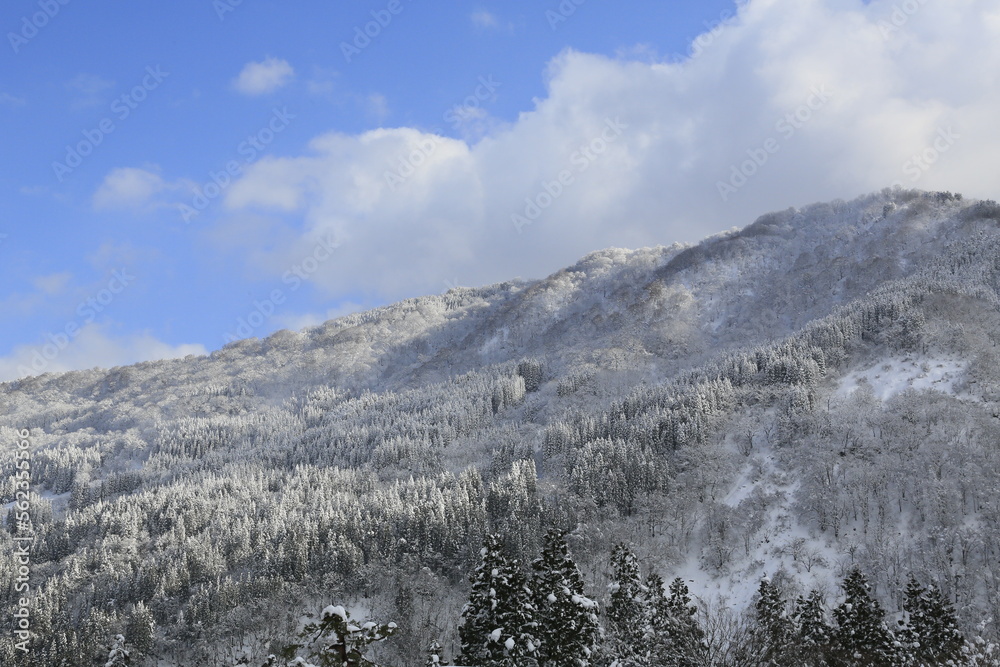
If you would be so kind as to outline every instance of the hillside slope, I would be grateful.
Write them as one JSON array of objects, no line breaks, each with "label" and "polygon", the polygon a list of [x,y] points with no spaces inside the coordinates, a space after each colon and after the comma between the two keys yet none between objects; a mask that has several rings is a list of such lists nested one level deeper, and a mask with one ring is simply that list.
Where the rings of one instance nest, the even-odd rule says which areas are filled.
[{"label": "hillside slope", "polygon": [[[868,575],[888,610],[896,610],[909,575],[937,584],[959,608],[965,632],[995,636],[1000,610],[1000,507],[994,498],[1000,485],[1000,379],[996,347],[1000,323],[1000,206],[941,193],[886,191],[856,199],[779,212],[692,246],[600,251],[545,279],[450,291],[327,322],[319,327],[233,343],[209,356],[31,378],[0,385],[0,439],[14,444],[23,428],[30,432],[33,533],[31,612],[39,648],[28,661],[0,638],[2,664],[56,664],[59,656],[96,655],[110,633],[154,617],[157,633],[143,640],[145,652],[176,664],[231,664],[245,654],[257,659],[291,628],[302,609],[337,601],[378,617],[406,618],[390,659],[418,665],[421,647],[438,638],[453,655],[467,576],[487,532],[503,532],[510,552],[533,559],[546,527],[564,528],[594,596],[603,597],[612,544],[629,542],[645,569],[688,579],[704,611],[744,607],[765,574],[792,596],[819,588],[834,605],[837,581],[856,565]],[[13,446],[0,457],[0,502],[10,508],[15,492]],[[14,579],[14,563],[0,560],[0,580]],[[0,549],[12,551],[13,512]],[[9,589],[0,602],[12,615],[17,601]]]}]

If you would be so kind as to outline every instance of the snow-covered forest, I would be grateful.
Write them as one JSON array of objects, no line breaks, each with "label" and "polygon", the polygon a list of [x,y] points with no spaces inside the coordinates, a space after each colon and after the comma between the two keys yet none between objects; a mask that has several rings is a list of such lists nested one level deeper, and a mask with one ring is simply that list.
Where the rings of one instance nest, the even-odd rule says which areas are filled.
[{"label": "snow-covered forest", "polygon": [[[16,649],[17,560],[0,557],[1,665],[130,664],[263,665],[304,634],[334,632],[338,622],[372,634],[367,656],[381,665],[665,665],[1000,664],[1000,503],[1000,205],[939,192],[888,190],[859,198],[781,211],[695,245],[595,252],[549,278],[450,291],[331,321],[315,328],[235,342],[208,356],[30,378],[0,385],[0,498],[5,518],[0,554],[14,554],[18,537],[31,535],[30,654]],[[17,502],[20,440],[30,441],[30,491],[24,518]]]}]

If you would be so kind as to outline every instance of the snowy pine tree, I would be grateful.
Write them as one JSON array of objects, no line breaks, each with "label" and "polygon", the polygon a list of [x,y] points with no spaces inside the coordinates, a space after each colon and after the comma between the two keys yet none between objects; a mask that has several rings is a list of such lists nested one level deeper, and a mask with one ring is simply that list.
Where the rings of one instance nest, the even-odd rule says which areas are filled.
[{"label": "snowy pine tree", "polygon": [[[359,626],[354,624],[344,607],[330,605],[323,610],[320,621],[306,624],[298,636],[299,641],[288,645],[280,652],[287,665],[325,667],[355,667],[376,666],[364,655],[369,645],[383,641],[396,632],[396,623],[381,625],[369,621]],[[272,655],[265,667],[278,664]]]},{"label": "snowy pine tree", "polygon": [[132,665],[131,657],[129,652],[126,647],[124,635],[118,634],[112,640],[104,667],[119,667]]},{"label": "snowy pine tree", "polygon": [[584,582],[580,571],[569,555],[568,547],[562,533],[558,531],[550,531],[547,535],[541,556],[533,563],[534,577],[533,586],[535,610],[538,621],[537,636],[540,642],[538,657],[540,664],[549,667],[585,667],[591,663],[591,657],[599,637],[599,627],[597,617],[597,603],[584,595]]},{"label": "snowy pine tree", "polygon": [[611,560],[610,602],[607,609],[607,624],[605,640],[601,648],[601,657],[600,664],[618,667],[635,667],[648,665],[645,630],[648,622],[643,597],[644,588],[641,583],[639,567],[634,553],[624,544],[619,544],[613,550]]},{"label": "snowy pine tree", "polygon": [[823,658],[829,647],[832,636],[832,630],[828,624],[822,596],[818,591],[812,590],[807,597],[799,597],[796,601],[793,620],[795,635],[796,658],[800,664],[817,665],[824,664]]},{"label": "snowy pine tree", "polygon": [[428,652],[427,659],[424,663],[425,667],[446,667],[450,663],[445,659],[443,657],[443,650],[440,644],[437,640],[433,640],[428,648]]},{"label": "snowy pine tree", "polygon": [[947,601],[935,585],[925,589],[911,575],[905,594],[903,609],[907,617],[900,621],[901,628],[899,634],[906,658],[910,664],[916,665],[929,664],[946,664],[950,660],[956,659],[962,651],[964,639],[957,626],[957,620],[954,609]]},{"label": "snowy pine tree", "polygon": [[764,576],[759,585],[757,598],[754,604],[753,645],[760,665],[783,665],[788,664],[790,646],[792,642],[793,626],[787,615],[784,602],[778,589],[768,578]]},{"label": "snowy pine tree", "polygon": [[521,569],[503,554],[501,539],[498,535],[489,535],[481,552],[482,560],[472,576],[472,590],[462,615],[463,623],[459,630],[462,648],[461,664],[471,667],[527,667],[537,663],[538,642],[532,596]]},{"label": "snowy pine tree", "polygon": [[862,573],[856,567],[847,576],[842,585],[846,600],[833,611],[837,625],[834,635],[834,654],[839,664],[850,665],[894,665],[896,659],[895,640],[886,626],[883,609],[878,601],[871,595],[870,586]]},{"label": "snowy pine tree", "polygon": [[697,608],[693,605],[687,584],[678,576],[671,582],[666,603],[667,622],[665,639],[652,664],[667,667],[693,667],[704,664],[705,645],[704,640],[705,635],[696,618]]}]

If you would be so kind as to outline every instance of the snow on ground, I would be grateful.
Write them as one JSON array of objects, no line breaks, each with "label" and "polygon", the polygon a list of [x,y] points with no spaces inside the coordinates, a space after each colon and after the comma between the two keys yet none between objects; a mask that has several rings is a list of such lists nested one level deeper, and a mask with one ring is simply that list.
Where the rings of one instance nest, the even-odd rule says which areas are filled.
[{"label": "snow on ground", "polygon": [[847,397],[865,382],[870,386],[875,396],[884,401],[908,388],[919,390],[932,389],[947,393],[954,393],[953,384],[964,375],[965,363],[956,357],[928,357],[914,355],[903,357],[888,357],[865,369],[853,371],[841,379],[834,395],[842,398]]}]

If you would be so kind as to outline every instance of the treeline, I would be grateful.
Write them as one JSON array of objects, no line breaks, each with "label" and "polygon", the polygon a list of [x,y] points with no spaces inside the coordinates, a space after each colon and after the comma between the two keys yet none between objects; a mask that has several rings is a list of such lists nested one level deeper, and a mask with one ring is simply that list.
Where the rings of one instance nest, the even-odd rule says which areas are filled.
[{"label": "treeline", "polygon": [[[887,615],[863,573],[855,567],[843,578],[836,606],[828,608],[823,595],[815,589],[790,601],[781,590],[795,585],[787,576],[780,585],[765,577],[760,580],[757,593],[736,619],[726,624],[694,602],[685,580],[677,577],[668,584],[654,571],[643,578],[640,565],[628,545],[616,545],[609,561],[610,583],[601,604],[586,594],[583,578],[560,531],[549,531],[540,555],[527,568],[510,554],[499,534],[488,535],[471,579],[471,592],[459,626],[461,649],[453,664],[468,667],[815,667],[920,667],[932,665],[997,665],[997,647],[978,638],[968,641],[958,629],[954,608],[935,585],[924,586],[911,576],[903,594],[902,607],[897,614]],[[353,624],[343,607],[327,607],[318,623],[307,623],[298,638],[267,658],[264,666],[312,664],[346,666],[376,665],[365,656],[369,646],[396,634],[396,624]],[[431,641],[425,654],[425,667],[452,665],[438,638]]]}]

